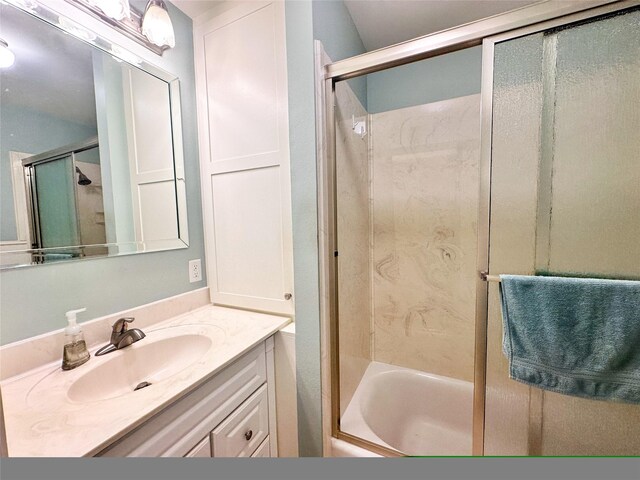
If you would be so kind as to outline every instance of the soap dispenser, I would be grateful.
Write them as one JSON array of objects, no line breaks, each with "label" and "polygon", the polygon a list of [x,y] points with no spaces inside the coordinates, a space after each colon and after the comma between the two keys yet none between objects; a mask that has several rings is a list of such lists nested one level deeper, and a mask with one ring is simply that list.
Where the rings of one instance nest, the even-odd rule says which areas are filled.
[{"label": "soap dispenser", "polygon": [[65,329],[65,339],[62,366],[62,370],[69,370],[77,367],[87,362],[90,358],[81,328],[77,323],[76,313],[87,311],[85,307],[81,309],[66,311],[68,325]]}]

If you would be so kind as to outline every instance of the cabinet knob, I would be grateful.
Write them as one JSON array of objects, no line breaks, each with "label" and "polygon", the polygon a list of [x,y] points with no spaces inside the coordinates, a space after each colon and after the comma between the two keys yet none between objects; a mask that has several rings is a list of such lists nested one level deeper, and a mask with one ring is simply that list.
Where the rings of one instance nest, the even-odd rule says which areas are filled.
[{"label": "cabinet knob", "polygon": [[285,293],[284,295],[284,299],[286,300],[290,300],[292,298],[292,294],[290,293]]},{"label": "cabinet knob", "polygon": [[248,441],[252,438],[253,434],[253,432],[251,429],[244,434],[246,440]]}]

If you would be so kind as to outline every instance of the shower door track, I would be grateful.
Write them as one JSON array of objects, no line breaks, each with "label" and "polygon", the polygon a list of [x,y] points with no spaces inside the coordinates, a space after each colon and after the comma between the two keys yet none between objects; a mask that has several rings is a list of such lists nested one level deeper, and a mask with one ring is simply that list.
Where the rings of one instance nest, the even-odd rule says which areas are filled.
[{"label": "shower door track", "polygon": [[322,148],[318,148],[318,191],[320,195],[318,214],[319,238],[322,335],[327,349],[327,359],[321,366],[323,371],[330,371],[330,384],[323,380],[323,389],[330,389],[330,432],[323,431],[323,437],[329,435],[386,456],[399,456],[399,453],[354,436],[340,430],[339,342],[338,333],[339,323],[337,261],[339,249],[337,238],[336,145],[335,136],[335,86],[337,82],[471,47],[482,45],[481,124],[481,148],[479,192],[476,297],[472,455],[484,456],[488,302],[488,284],[480,275],[489,269],[489,243],[491,176],[493,68],[494,48],[496,43],[609,14],[640,5],[640,0],[595,0],[568,2],[548,0],[502,14],[325,65],[318,61],[320,54],[316,51],[317,121],[317,139]]}]

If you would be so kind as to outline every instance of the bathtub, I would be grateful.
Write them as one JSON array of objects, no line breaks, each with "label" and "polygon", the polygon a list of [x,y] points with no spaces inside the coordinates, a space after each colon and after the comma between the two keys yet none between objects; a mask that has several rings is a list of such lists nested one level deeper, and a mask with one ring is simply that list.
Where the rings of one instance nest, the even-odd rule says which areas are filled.
[{"label": "bathtub", "polygon": [[[372,361],[365,372],[340,422],[342,431],[408,455],[471,455],[472,435],[473,383]],[[332,439],[333,449],[337,456],[350,456],[355,450],[343,445],[341,440]]]}]

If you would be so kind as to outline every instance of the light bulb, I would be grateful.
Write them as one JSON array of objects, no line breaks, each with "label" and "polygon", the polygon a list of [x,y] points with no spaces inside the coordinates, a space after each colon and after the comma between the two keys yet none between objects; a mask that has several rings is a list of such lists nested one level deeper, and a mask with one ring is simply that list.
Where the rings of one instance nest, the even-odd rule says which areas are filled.
[{"label": "light bulb", "polygon": [[32,11],[32,12],[36,10],[38,6],[35,0],[13,0],[17,5],[18,6],[28,11]]},{"label": "light bulb", "polygon": [[66,18],[61,16],[59,20],[60,27],[64,30],[84,40],[88,41],[92,41],[98,38],[96,34],[79,26],[72,21]]},{"label": "light bulb", "polygon": [[100,9],[106,15],[113,19],[120,20],[126,18],[130,18],[130,6],[128,0],[87,0],[88,3]]},{"label": "light bulb", "polygon": [[142,23],[142,33],[153,43],[161,47],[166,46],[173,48],[175,45],[175,34],[166,6],[162,0],[150,0],[146,8]]},{"label": "light bulb", "polygon": [[15,60],[15,55],[9,50],[8,45],[4,40],[0,39],[0,68],[6,68],[10,67],[14,64]]},{"label": "light bulb", "polygon": [[112,45],[111,50],[112,56],[116,61],[120,62],[125,61],[133,65],[139,65],[143,62],[134,54],[130,52],[115,45]]}]

